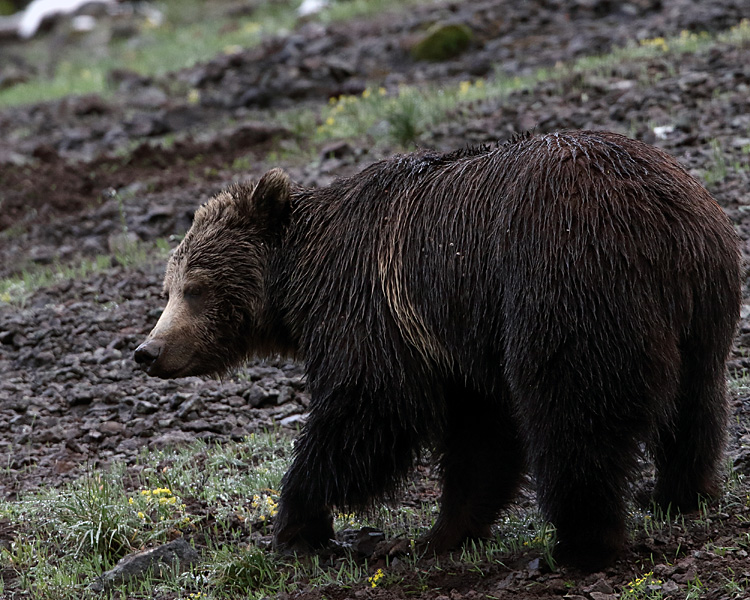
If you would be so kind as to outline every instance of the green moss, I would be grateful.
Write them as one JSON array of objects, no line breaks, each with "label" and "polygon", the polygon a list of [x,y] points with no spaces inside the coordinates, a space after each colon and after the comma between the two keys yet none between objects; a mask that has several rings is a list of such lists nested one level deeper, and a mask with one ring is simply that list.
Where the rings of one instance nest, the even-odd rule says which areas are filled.
[{"label": "green moss", "polygon": [[0,15],[10,15],[15,12],[15,8],[13,4],[10,0],[0,0]]},{"label": "green moss", "polygon": [[424,36],[413,46],[411,53],[416,60],[440,61],[447,60],[458,55],[468,47],[474,37],[470,28],[464,24],[455,24],[437,23],[428,29]]}]

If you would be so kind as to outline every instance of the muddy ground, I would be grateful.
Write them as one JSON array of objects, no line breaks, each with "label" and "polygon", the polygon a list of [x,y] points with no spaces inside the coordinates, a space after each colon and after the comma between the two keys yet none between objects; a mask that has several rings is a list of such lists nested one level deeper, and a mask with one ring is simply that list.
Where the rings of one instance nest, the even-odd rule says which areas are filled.
[{"label": "muddy ground", "polygon": [[[402,83],[453,83],[501,74],[523,75],[642,39],[677,35],[680,31],[718,33],[750,15],[750,1],[635,0],[624,4],[595,0],[451,2],[343,24],[322,25],[313,20],[254,49],[214,58],[195,67],[156,78],[125,72],[112,73],[113,97],[88,96],[0,110],[0,276],[7,277],[30,268],[106,255],[117,256],[108,268],[43,287],[21,305],[0,303],[0,490],[6,500],[37,486],[57,485],[115,461],[132,464],[139,449],[182,444],[196,439],[229,440],[276,425],[293,433],[302,421],[308,402],[301,366],[284,361],[263,361],[222,382],[193,378],[167,382],[150,379],[135,369],[131,353],[159,316],[163,257],[130,264],[121,251],[133,240],[148,243],[185,233],[196,207],[230,181],[258,177],[268,166],[283,165],[298,182],[319,186],[399,149],[382,140],[358,139],[324,149],[273,123],[273,112],[295,106],[319,106],[341,93],[358,94],[368,86],[383,86],[393,94]],[[666,148],[704,182],[734,222],[742,238],[744,257],[750,256],[750,46],[715,45],[699,52],[618,65],[590,74],[569,74],[501,100],[473,103],[418,138],[419,145],[443,150],[506,139],[515,132],[582,128],[611,129]],[[422,597],[467,598],[584,598],[602,600],[618,597],[626,583],[648,570],[661,580],[663,598],[685,598],[700,580],[700,597],[715,599],[750,596],[750,508],[734,495],[715,505],[707,519],[650,535],[639,532],[622,560],[605,572],[587,576],[564,569],[546,573],[534,554],[510,556],[505,566],[488,565],[482,576],[468,570],[430,574]],[[457,59],[435,63],[413,62],[407,51],[411,38],[437,19],[468,23],[477,37]],[[736,480],[750,473],[750,399],[746,388],[733,385],[728,458]],[[750,365],[750,305],[746,288],[744,316],[728,368],[735,379]],[[328,589],[307,591],[300,597],[401,596],[403,589],[372,590],[363,585],[359,590]],[[268,157],[291,145],[312,155],[273,162]],[[186,100],[185,89],[200,90],[199,103]],[[8,45],[0,54],[23,53],[19,45]]]}]

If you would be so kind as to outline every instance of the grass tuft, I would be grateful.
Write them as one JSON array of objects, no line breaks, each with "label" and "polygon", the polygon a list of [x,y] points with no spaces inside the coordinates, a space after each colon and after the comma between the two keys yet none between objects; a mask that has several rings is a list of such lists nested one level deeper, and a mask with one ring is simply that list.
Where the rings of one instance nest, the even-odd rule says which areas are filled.
[{"label": "grass tuft", "polygon": [[4,304],[21,307],[25,307],[35,292],[67,281],[84,279],[95,273],[100,273],[119,265],[129,268],[133,268],[148,264],[154,261],[163,261],[171,250],[168,240],[160,239],[153,244],[136,241],[123,235],[113,249],[113,255],[99,255],[92,259],[81,259],[77,262],[66,264],[39,265],[33,264],[27,267],[20,273],[0,280],[0,307]]},{"label": "grass tuft", "polygon": [[213,568],[211,577],[217,590],[234,597],[241,593],[245,597],[249,594],[260,592],[259,597],[277,594],[287,589],[286,583],[289,577],[289,572],[279,569],[278,559],[273,558],[271,554],[257,547],[238,548],[234,546],[224,546],[213,554],[212,561]]}]

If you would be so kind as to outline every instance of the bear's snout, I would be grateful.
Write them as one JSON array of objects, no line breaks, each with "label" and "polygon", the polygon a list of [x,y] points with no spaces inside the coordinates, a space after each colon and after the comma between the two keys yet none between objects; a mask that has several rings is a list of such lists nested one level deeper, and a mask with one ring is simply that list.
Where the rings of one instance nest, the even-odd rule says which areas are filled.
[{"label": "bear's snout", "polygon": [[156,339],[152,339],[144,342],[137,347],[134,353],[134,360],[145,370],[149,372],[163,350],[164,342]]}]

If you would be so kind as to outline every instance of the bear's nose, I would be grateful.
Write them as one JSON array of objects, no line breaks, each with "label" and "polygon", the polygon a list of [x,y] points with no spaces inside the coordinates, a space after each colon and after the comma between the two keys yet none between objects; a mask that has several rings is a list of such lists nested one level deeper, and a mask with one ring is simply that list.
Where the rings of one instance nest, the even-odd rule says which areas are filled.
[{"label": "bear's nose", "polygon": [[134,353],[134,360],[145,369],[148,369],[154,363],[161,353],[163,346],[163,342],[156,340],[150,340],[143,343],[137,347]]}]

